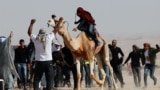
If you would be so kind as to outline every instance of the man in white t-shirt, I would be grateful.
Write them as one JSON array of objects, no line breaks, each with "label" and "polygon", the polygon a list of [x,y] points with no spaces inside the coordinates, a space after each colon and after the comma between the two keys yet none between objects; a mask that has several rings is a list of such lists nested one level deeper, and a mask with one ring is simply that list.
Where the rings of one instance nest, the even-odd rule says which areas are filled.
[{"label": "man in white t-shirt", "polygon": [[34,19],[32,19],[29,26],[28,30],[28,34],[33,42],[35,46],[35,62],[36,60],[35,74],[33,86],[34,86],[34,90],[39,90],[39,83],[42,77],[43,73],[45,73],[47,85],[46,89],[49,90],[53,89],[52,88],[53,82],[53,75],[52,54],[52,41],[55,37],[55,35],[57,32],[57,30],[56,29],[52,31],[53,32],[48,34],[44,31],[46,30],[40,29],[38,35],[32,34],[32,32],[33,24],[37,21]]}]

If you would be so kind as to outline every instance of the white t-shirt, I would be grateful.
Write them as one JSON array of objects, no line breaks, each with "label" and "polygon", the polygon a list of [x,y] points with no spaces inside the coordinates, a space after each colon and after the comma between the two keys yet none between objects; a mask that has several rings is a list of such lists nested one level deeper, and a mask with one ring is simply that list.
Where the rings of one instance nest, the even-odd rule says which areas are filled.
[{"label": "white t-shirt", "polygon": [[33,42],[34,42],[35,48],[35,61],[48,61],[52,60],[52,41],[55,37],[56,36],[52,33],[48,33],[50,34],[46,34],[46,39],[45,48],[44,46],[44,42],[43,44],[40,40],[36,40],[36,35],[32,34],[31,35],[30,37]]},{"label": "white t-shirt", "polygon": [[148,61],[149,58],[146,57],[149,57],[149,50],[146,50],[144,53],[146,61],[145,59],[145,63],[147,64],[150,64],[151,63],[149,59]]}]

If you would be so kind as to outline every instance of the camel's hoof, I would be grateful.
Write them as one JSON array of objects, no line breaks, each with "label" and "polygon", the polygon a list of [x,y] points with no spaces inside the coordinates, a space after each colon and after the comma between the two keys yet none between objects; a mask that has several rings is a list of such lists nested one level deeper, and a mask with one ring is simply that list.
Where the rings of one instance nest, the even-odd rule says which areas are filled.
[{"label": "camel's hoof", "polygon": [[99,86],[102,86],[103,84],[104,83],[100,80],[96,82]]}]

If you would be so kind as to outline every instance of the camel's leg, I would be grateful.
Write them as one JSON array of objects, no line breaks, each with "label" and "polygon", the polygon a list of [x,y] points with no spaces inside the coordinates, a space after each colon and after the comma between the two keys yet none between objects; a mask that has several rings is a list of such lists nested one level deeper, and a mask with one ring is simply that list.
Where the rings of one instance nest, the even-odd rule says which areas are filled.
[{"label": "camel's leg", "polygon": [[107,65],[109,68],[111,77],[113,84],[114,89],[118,89],[118,87],[115,81],[113,73],[113,70],[111,66],[109,61],[107,61]]},{"label": "camel's leg", "polygon": [[103,68],[102,57],[101,59],[98,55],[97,58],[98,67],[102,76],[102,81],[101,81],[103,85],[101,85],[101,89],[99,90],[103,90],[103,86],[105,81],[106,75],[106,74]]},{"label": "camel's leg", "polygon": [[104,60],[105,63],[109,68],[112,81],[114,89],[118,89],[118,87],[115,81],[113,73],[113,70],[110,64],[110,63],[109,59],[110,61],[109,56],[109,49],[107,43],[104,47],[105,61]]},{"label": "camel's leg", "polygon": [[76,64],[77,74],[77,90],[80,90],[81,84],[80,86],[81,78],[80,65],[80,61],[78,60],[76,60]]},{"label": "camel's leg", "polygon": [[90,76],[92,80],[93,78],[94,82],[95,80],[97,84],[101,86],[102,84],[102,82],[98,80],[95,76],[93,72],[94,66],[94,60],[91,60],[90,63]]}]

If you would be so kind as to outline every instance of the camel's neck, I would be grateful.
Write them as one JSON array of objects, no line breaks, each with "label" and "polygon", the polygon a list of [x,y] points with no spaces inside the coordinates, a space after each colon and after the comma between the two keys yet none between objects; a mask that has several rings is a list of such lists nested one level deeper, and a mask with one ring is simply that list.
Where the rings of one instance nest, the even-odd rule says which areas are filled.
[{"label": "camel's neck", "polygon": [[62,37],[64,41],[64,42],[68,48],[72,51],[73,51],[77,50],[79,46],[79,42],[78,42],[77,38],[75,38],[71,37],[71,36],[67,29],[64,27],[64,29],[65,29]]}]

